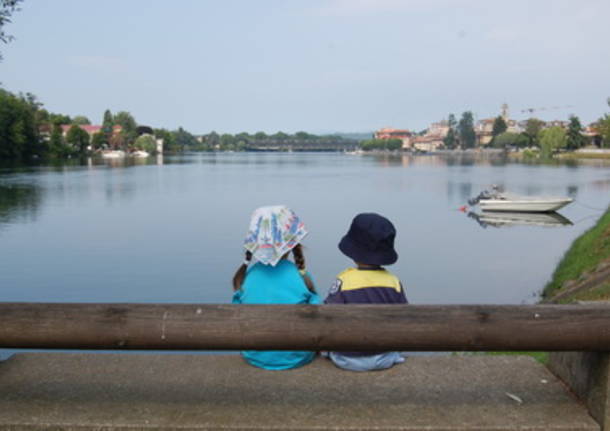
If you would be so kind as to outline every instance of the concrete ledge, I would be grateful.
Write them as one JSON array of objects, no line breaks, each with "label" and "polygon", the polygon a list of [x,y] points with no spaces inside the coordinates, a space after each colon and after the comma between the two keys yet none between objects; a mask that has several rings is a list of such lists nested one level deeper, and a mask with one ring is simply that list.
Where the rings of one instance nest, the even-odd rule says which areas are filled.
[{"label": "concrete ledge", "polygon": [[338,370],[324,358],[298,370],[271,372],[247,366],[238,355],[157,355],[29,353],[16,355],[0,364],[0,430],[89,430],[167,429],[174,430],[250,429],[453,430],[600,430],[584,408],[546,368],[528,357],[504,356],[454,356],[410,357],[405,363],[384,372],[354,373]]}]

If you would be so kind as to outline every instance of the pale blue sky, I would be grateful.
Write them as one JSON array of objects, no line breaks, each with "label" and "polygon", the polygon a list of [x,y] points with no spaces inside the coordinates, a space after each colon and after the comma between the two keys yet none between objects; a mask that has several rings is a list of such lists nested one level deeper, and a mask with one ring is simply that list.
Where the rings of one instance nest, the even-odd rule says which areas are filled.
[{"label": "pale blue sky", "polygon": [[529,107],[574,106],[537,114],[541,119],[564,119],[572,112],[591,123],[608,110],[606,99],[610,94],[610,25],[610,0],[304,0],[213,1],[197,0],[26,0],[6,30],[17,37],[11,44],[0,46],[5,60],[0,65],[0,82],[9,90],[35,93],[51,111],[73,115],[82,114],[99,124],[105,109],[130,111],[141,124],[170,128],[181,126],[195,133],[255,131],[363,132],[386,126],[419,130],[449,114],[471,109],[478,119],[497,115],[503,101],[509,104],[513,118],[527,118],[520,110]]}]

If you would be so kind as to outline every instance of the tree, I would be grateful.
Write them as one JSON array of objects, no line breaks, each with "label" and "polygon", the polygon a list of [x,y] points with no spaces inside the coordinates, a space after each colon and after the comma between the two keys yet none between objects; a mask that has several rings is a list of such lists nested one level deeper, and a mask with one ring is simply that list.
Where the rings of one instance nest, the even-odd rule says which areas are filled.
[{"label": "tree", "polygon": [[54,114],[52,113],[48,115],[48,119],[51,124],[56,125],[68,125],[72,122],[69,116],[68,115],[58,114]]},{"label": "tree", "polygon": [[552,156],[553,152],[565,147],[567,144],[567,138],[565,130],[561,127],[554,126],[540,131],[538,140],[541,148],[541,157],[548,157]]},{"label": "tree", "polygon": [[79,115],[77,116],[75,116],[72,120],[72,124],[77,125],[90,125],[91,123],[89,119],[85,116]]},{"label": "tree", "polygon": [[121,126],[121,134],[123,135],[123,139],[126,146],[132,145],[135,141],[137,137],[137,124],[133,116],[129,112],[121,111],[114,115],[113,120],[113,124]]},{"label": "tree", "polygon": [[[13,36],[6,33],[3,28],[6,24],[11,23],[12,13],[19,10],[18,4],[23,0],[0,0],[0,40],[4,43],[8,43],[14,39]],[[2,59],[2,55],[0,52],[0,62]]]},{"label": "tree", "polygon": [[529,142],[529,138],[521,133],[504,132],[494,138],[492,145],[498,148],[517,147],[521,148],[527,146]]},{"label": "tree", "polygon": [[571,150],[575,150],[580,148],[584,146],[586,141],[585,137],[581,133],[583,129],[581,124],[577,116],[571,115],[569,118],[569,124],[567,134],[567,149]]},{"label": "tree", "polygon": [[494,121],[492,129],[492,137],[494,138],[499,135],[507,131],[507,125],[503,117],[499,116],[494,119]]},{"label": "tree", "polygon": [[137,138],[134,143],[135,148],[141,150],[145,151],[151,154],[156,154],[156,141],[154,137],[150,135],[142,135]]},{"label": "tree", "polygon": [[604,117],[599,119],[596,124],[595,127],[602,139],[602,146],[607,148],[610,147],[610,115],[606,114]]},{"label": "tree", "polygon": [[174,135],[175,146],[181,150],[189,149],[187,148],[191,147],[196,147],[198,143],[197,139],[192,134],[185,130],[181,127],[176,131],[171,133]]},{"label": "tree", "polygon": [[261,131],[254,133],[254,139],[257,140],[264,140],[268,138],[267,134],[265,132]]},{"label": "tree", "polygon": [[443,140],[445,147],[449,149],[454,149],[458,146],[458,142],[455,128],[457,123],[454,114],[449,114],[448,121],[448,130],[447,134]]},{"label": "tree", "polygon": [[104,113],[103,118],[102,128],[101,132],[105,135],[105,138],[106,142],[110,143],[113,133],[114,120],[111,111],[107,109]]},{"label": "tree", "polygon": [[528,137],[530,146],[538,145],[538,137],[540,132],[546,123],[538,119],[534,118],[530,118],[526,121],[526,125],[525,129],[524,134]]},{"label": "tree", "polygon": [[157,139],[161,139],[163,142],[163,152],[174,152],[179,151],[175,144],[174,136],[171,132],[165,129],[155,129],[154,134]]},{"label": "tree", "polygon": [[76,151],[82,155],[86,153],[88,148],[90,139],[89,134],[78,125],[73,125],[68,131],[66,137],[66,142]]},{"label": "tree", "polygon": [[108,146],[108,140],[107,142],[106,137],[102,132],[98,132],[93,135],[91,141],[91,145],[94,150],[101,149],[102,149],[107,146]]},{"label": "tree", "polygon": [[51,135],[49,144],[51,156],[63,158],[69,156],[74,152],[72,148],[68,145],[66,143],[63,137],[63,131],[61,125],[54,125]]},{"label": "tree", "polygon": [[224,151],[227,150],[231,150],[231,151],[235,149],[235,139],[233,135],[229,134],[224,134],[220,136],[220,149]]},{"label": "tree", "polygon": [[212,150],[216,149],[220,144],[220,138],[218,134],[214,131],[211,132],[211,133],[206,136],[206,141],[209,146]]},{"label": "tree", "polygon": [[36,155],[42,155],[37,125],[35,121],[35,113],[30,103],[21,96],[17,96],[7,91],[0,89],[0,159],[19,160],[24,160]]},{"label": "tree", "polygon": [[461,118],[458,124],[458,131],[460,143],[464,148],[474,148],[476,140],[476,135],[474,129],[474,121],[472,112],[468,111],[463,113]]},{"label": "tree", "polygon": [[287,140],[289,137],[289,135],[283,132],[279,131],[273,135],[270,136],[273,140],[281,142]]}]

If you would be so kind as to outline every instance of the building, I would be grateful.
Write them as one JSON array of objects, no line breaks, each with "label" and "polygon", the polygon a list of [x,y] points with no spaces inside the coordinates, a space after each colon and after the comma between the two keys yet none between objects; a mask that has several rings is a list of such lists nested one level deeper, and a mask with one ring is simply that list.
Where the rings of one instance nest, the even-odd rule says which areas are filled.
[{"label": "building", "polygon": [[384,128],[377,130],[374,134],[374,139],[400,139],[402,142],[402,148],[407,149],[411,148],[412,144],[413,133],[410,131],[405,129]]},{"label": "building", "polygon": [[[493,126],[497,117],[493,118],[488,118],[477,121],[474,127],[476,138],[476,144],[479,146],[485,146],[490,144],[493,138]],[[509,108],[506,103],[501,106],[501,112],[500,117],[503,119],[507,126],[506,132],[515,133],[521,133],[524,129],[517,121],[509,118]]]},{"label": "building", "polygon": [[446,137],[448,133],[449,129],[449,125],[447,121],[446,120],[442,120],[442,121],[434,123],[431,124],[428,129],[425,135],[439,136],[442,138]]},{"label": "building", "polygon": [[[85,131],[89,134],[90,138],[92,138],[94,134],[99,133],[102,131],[103,126],[97,125],[79,125],[80,128]],[[70,129],[74,125],[61,125],[62,135],[65,137]],[[122,131],[122,127],[119,125],[115,125],[113,128],[113,134],[117,134]]]},{"label": "building", "polygon": [[413,148],[419,151],[432,152],[436,151],[444,145],[443,137],[439,134],[427,134],[423,136],[417,136],[412,139],[412,148]]}]

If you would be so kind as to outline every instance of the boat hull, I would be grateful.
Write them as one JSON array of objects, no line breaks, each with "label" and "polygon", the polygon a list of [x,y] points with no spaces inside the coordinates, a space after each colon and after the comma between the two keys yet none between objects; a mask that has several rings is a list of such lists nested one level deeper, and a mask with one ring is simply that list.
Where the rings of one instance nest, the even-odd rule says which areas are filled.
[{"label": "boat hull", "polygon": [[489,199],[480,200],[479,205],[483,211],[522,212],[552,212],[557,210],[572,202],[572,198],[558,198],[556,199],[533,200],[535,199],[513,200]]}]

